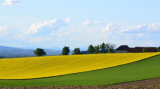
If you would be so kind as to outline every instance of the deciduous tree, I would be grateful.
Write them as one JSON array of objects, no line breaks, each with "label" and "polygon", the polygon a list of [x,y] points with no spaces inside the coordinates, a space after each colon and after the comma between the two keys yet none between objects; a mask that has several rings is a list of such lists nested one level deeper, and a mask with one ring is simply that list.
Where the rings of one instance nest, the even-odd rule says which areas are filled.
[{"label": "deciduous tree", "polygon": [[95,50],[95,53],[100,53],[100,48],[98,44],[96,47],[95,45],[95,49],[94,47]]},{"label": "deciduous tree", "polygon": [[44,49],[38,48],[35,50],[34,49],[34,54],[37,56],[42,56],[46,55],[46,51],[45,53]]},{"label": "deciduous tree", "polygon": [[74,55],[79,54],[83,54],[80,52],[80,48],[75,48],[73,52]]},{"label": "deciduous tree", "polygon": [[113,48],[109,48],[108,51],[108,53],[113,53]]},{"label": "deciduous tree", "polygon": [[70,51],[69,47],[65,46],[62,50],[62,55],[68,55],[68,54]]},{"label": "deciduous tree", "polygon": [[100,52],[102,53],[106,53],[106,44],[103,42],[100,46]]},{"label": "deciduous tree", "polygon": [[95,51],[94,47],[91,45],[90,44],[87,51],[91,53],[94,53]]}]

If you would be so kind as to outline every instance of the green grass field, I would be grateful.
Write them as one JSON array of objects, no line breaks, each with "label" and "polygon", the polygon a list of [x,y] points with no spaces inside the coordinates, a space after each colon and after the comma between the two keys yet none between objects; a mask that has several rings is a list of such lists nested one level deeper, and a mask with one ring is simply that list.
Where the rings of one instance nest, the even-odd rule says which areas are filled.
[{"label": "green grass field", "polygon": [[80,73],[67,75],[60,76],[47,78],[38,79],[24,80],[0,80],[0,85],[1,87],[6,86],[88,86],[105,85],[114,84],[118,83],[134,81],[148,79],[152,78],[156,78],[160,77],[160,55],[158,55],[144,60],[133,63],[128,64],[115,67],[104,69],[93,71]]}]

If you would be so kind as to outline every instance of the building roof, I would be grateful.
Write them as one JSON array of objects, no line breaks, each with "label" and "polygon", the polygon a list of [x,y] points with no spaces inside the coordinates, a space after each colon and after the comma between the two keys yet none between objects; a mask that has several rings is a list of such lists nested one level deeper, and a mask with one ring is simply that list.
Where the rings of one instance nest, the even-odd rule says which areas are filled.
[{"label": "building roof", "polygon": [[[145,47],[135,47],[136,48],[131,48],[127,49],[127,52],[143,52],[143,48],[145,48]],[[157,50],[157,48],[155,47],[146,47],[146,48],[149,48],[149,52],[156,52]]]},{"label": "building roof", "polygon": [[129,48],[128,45],[122,45],[115,50],[127,50]]},{"label": "building roof", "polygon": [[119,46],[116,50],[118,51],[119,49],[120,51],[124,50],[125,51],[126,50],[128,52],[143,52],[143,48],[149,48],[149,52],[157,52],[157,48],[155,47],[141,47],[129,48],[128,45],[123,45]]}]

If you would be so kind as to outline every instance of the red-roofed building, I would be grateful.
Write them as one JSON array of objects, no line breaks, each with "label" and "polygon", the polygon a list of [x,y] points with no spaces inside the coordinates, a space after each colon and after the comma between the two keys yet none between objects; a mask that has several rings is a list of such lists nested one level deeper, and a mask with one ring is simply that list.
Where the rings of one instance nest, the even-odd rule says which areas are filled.
[{"label": "red-roofed building", "polygon": [[[118,53],[128,53],[126,52],[130,53],[143,52],[143,48],[145,48],[145,47],[141,47],[130,48],[126,45],[122,45],[116,49],[115,52]],[[157,48],[155,47],[146,47],[146,48],[149,48],[149,52],[157,52]]]}]

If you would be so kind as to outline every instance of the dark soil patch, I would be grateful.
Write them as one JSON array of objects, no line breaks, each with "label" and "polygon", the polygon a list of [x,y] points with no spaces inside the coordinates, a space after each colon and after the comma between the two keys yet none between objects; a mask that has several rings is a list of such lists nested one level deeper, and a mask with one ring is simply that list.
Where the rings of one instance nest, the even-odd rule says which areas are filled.
[{"label": "dark soil patch", "polygon": [[160,87],[160,78],[156,78],[154,79],[144,80],[133,82],[124,83],[120,84],[115,84],[118,86],[126,86],[130,85],[143,86],[148,86],[159,85]]}]

